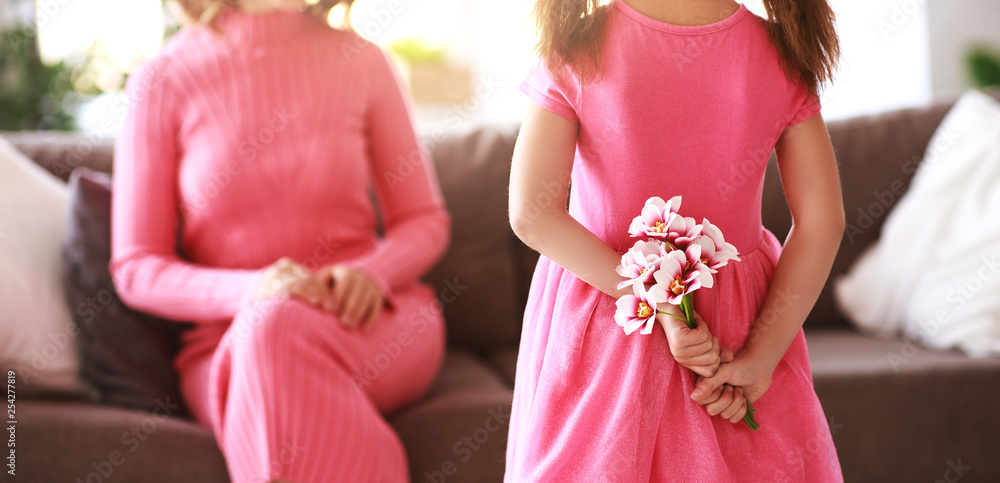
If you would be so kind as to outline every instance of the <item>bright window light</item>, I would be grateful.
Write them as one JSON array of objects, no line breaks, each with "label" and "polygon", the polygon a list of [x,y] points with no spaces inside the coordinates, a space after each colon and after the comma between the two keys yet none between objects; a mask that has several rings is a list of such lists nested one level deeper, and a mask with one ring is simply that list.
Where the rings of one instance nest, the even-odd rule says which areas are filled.
[{"label": "bright window light", "polygon": [[164,22],[162,1],[158,0],[112,0],[90,1],[37,0],[36,18],[39,31],[39,47],[43,60],[50,63],[87,53],[91,49],[97,49],[94,53],[104,58],[122,72],[126,72],[138,61],[154,56],[161,49]]}]

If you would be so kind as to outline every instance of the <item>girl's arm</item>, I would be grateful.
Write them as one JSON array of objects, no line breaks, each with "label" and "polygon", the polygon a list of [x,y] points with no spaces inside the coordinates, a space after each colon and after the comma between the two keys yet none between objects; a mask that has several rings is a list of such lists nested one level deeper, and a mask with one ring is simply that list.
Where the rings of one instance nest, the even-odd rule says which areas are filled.
[{"label": "girl's arm", "polygon": [[750,334],[744,352],[748,356],[760,360],[769,371],[773,371],[803,324],[816,301],[827,279],[841,242],[845,225],[845,217],[837,164],[826,126],[820,114],[785,131],[775,147],[779,171],[793,223],[782,250],[762,312]]},{"label": "girl's arm", "polygon": [[772,374],[811,310],[827,279],[842,238],[845,221],[839,176],[835,156],[824,121],[819,114],[785,130],[776,146],[777,161],[783,187],[794,223],[787,237],[766,298],[743,351],[729,364],[723,364],[715,376],[701,380],[692,395],[695,400],[702,401],[723,383],[745,387],[745,395],[752,403],[767,391]]},{"label": "girl's arm", "polygon": [[177,166],[178,159],[176,109],[176,102],[165,60],[161,58],[149,62],[128,78],[127,92],[130,105],[124,127],[115,144],[112,213],[112,258],[109,266],[119,298],[130,307],[163,317],[192,322],[226,321],[232,318],[258,285],[263,271],[219,268],[193,264],[181,258],[177,252],[179,213]]},{"label": "girl's arm", "polygon": [[[510,223],[516,235],[527,245],[561,266],[582,280],[615,299],[632,292],[627,289],[616,289],[622,278],[614,271],[621,261],[621,255],[569,215],[565,208],[579,125],[534,103],[530,104],[517,139],[512,161],[509,200]],[[678,362],[700,374],[709,375],[714,373],[723,356],[717,338],[713,337],[699,317],[699,327],[690,329],[675,319],[663,325],[672,354]],[[669,306],[672,313],[680,316],[680,312],[675,306]]]},{"label": "girl's arm", "polygon": [[576,146],[579,125],[534,103],[530,103],[515,146],[512,162],[509,195],[509,215],[511,225],[516,235],[528,246],[549,258],[584,281],[612,297],[617,298],[632,291],[616,287],[623,279],[614,271],[621,261],[620,255],[566,212],[565,206]]}]

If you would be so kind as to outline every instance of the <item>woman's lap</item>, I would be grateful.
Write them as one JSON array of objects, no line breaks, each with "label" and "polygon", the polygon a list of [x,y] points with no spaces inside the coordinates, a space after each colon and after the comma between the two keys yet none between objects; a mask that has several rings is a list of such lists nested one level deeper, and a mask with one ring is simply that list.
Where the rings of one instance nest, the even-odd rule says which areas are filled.
[{"label": "woman's lap", "polygon": [[298,330],[307,332],[305,339],[310,343],[321,344],[329,354],[339,362],[339,366],[383,413],[392,411],[418,398],[429,388],[443,360],[445,337],[440,305],[429,288],[416,284],[393,295],[395,309],[384,311],[370,333],[342,327],[336,316],[294,299],[276,299],[261,301],[243,308],[225,332],[205,330],[195,339],[185,341],[185,345],[175,362],[179,375],[180,389],[191,415],[205,426],[212,427],[210,412],[210,392],[213,362],[219,358],[224,337],[237,340],[248,338],[255,331],[263,331],[273,317],[274,323],[294,319],[299,325]]}]

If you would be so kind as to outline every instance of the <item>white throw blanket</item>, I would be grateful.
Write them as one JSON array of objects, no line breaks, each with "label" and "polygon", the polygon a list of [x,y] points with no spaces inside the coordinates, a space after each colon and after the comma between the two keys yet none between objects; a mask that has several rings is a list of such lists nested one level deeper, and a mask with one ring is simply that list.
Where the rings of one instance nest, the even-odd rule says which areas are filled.
[{"label": "white throw blanket", "polygon": [[864,331],[887,337],[902,335],[927,346],[940,349],[957,347],[972,356],[1000,356],[1000,103],[980,92],[970,90],[953,107],[935,133],[907,193],[902,197],[888,216],[879,239],[861,255],[847,275],[837,281],[835,291],[840,308]]}]

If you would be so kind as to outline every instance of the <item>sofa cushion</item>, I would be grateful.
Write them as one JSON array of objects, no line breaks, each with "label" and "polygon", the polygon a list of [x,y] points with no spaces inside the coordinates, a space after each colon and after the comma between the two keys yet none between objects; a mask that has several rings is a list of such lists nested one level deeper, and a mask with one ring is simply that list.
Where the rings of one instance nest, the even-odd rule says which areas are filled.
[{"label": "sofa cushion", "polygon": [[513,388],[515,381],[516,366],[519,347],[515,344],[510,346],[501,348],[492,352],[489,357],[489,361],[492,366],[509,386]]},{"label": "sofa cushion", "polygon": [[514,238],[508,222],[507,209],[507,186],[515,132],[492,128],[484,128],[462,136],[450,136],[432,143],[431,150],[445,200],[453,219],[451,245],[441,260],[423,279],[438,289],[447,325],[449,343],[485,352],[518,339],[522,314],[518,310],[517,273],[512,249]]},{"label": "sofa cushion", "polygon": [[111,180],[108,175],[82,168],[75,171],[70,181],[71,215],[63,251],[65,288],[75,321],[80,333],[81,376],[99,391],[101,402],[150,411],[157,407],[159,400],[170,398],[175,401],[180,400],[177,377],[172,361],[179,347],[179,335],[188,325],[162,319],[132,310],[123,304],[116,293],[109,273]]},{"label": "sofa cushion", "polygon": [[[188,481],[229,482],[224,459],[210,430],[196,423],[172,417],[179,409],[175,399],[168,399],[149,412],[76,401],[22,401],[17,404],[18,437],[17,468],[29,481],[114,481],[147,482]],[[407,451],[413,481],[481,482],[502,481],[512,392],[492,369],[472,353],[459,349],[449,349],[438,377],[426,396],[418,402],[386,417],[398,433]]]},{"label": "sofa cushion", "polygon": [[406,448],[411,472],[411,481],[460,483],[465,482],[501,482],[503,478],[510,412],[513,394],[492,368],[468,351],[452,349],[448,352],[438,379],[426,397],[416,404],[390,415],[388,419],[400,436]]},{"label": "sofa cushion", "polygon": [[1000,356],[1000,298],[984,295],[1000,293],[997,253],[1000,248],[1000,197],[995,196],[1000,176],[1000,103],[975,89],[962,96],[938,127],[928,149],[927,160],[921,164],[910,186],[884,224],[879,238],[856,260],[848,274],[836,280],[835,293],[840,308],[862,332],[891,336],[901,333],[929,347],[943,349],[955,347],[972,356]]},{"label": "sofa cushion", "polygon": [[811,329],[806,331],[807,340],[814,379],[827,379],[869,377],[885,377],[891,379],[898,379],[910,377],[922,377],[932,373],[944,373],[967,372],[977,374],[994,374],[1000,378],[1000,358],[972,358],[956,351],[943,351],[926,348],[904,338],[881,339],[864,335],[849,329]]},{"label": "sofa cushion", "polygon": [[81,390],[78,377],[79,367],[75,341],[77,332],[63,294],[60,270],[59,245],[65,231],[68,208],[68,193],[65,186],[18,151],[4,139],[0,139],[0,308],[0,367],[5,375],[12,369],[16,375],[16,386],[21,396],[30,392],[72,392]]},{"label": "sofa cushion", "polygon": [[183,419],[164,416],[168,410],[176,411],[176,400],[164,401],[164,409],[148,412],[78,402],[30,400],[17,403],[17,474],[27,481],[50,482],[89,482],[104,481],[153,482],[186,481],[229,482],[224,460],[209,429]]},{"label": "sofa cushion", "polygon": [[1000,397],[1000,359],[972,359],[960,353],[927,349],[907,340],[882,340],[862,335],[850,329],[806,331],[816,392],[829,419],[846,481],[899,482],[941,480],[952,464],[970,466],[960,481],[1000,481],[1000,461],[995,458],[1000,445],[1000,419],[996,415],[996,402]]}]

